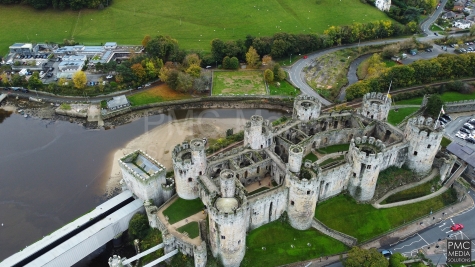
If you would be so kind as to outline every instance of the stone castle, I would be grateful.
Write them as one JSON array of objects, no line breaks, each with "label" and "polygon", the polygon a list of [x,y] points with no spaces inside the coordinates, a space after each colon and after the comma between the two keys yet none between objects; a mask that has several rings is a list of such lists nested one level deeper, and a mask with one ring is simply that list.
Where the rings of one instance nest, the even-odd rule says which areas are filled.
[{"label": "stone castle", "polygon": [[[383,93],[369,93],[363,97],[362,107],[358,111],[322,112],[322,105],[317,99],[304,95],[295,98],[292,119],[280,125],[274,126],[260,116],[252,116],[245,126],[243,146],[208,157],[205,152],[206,141],[197,139],[177,145],[172,152],[174,179],[166,178],[164,167],[139,150],[120,159],[123,176],[126,186],[140,198],[154,201],[145,205],[150,225],[159,229],[163,235],[165,253],[178,249],[183,253],[194,257],[196,266],[206,266],[207,250],[225,266],[239,266],[244,256],[246,248],[246,235],[249,231],[276,220],[286,211],[291,227],[301,230],[311,228],[317,203],[346,191],[359,202],[370,202],[374,195],[379,173],[391,166],[400,167],[404,164],[414,172],[424,174],[431,170],[443,133],[440,128],[435,128],[432,118],[420,117],[409,119],[403,130],[385,122],[392,102]],[[200,236],[193,242],[176,234],[166,220],[159,216],[162,204],[172,197],[175,189],[178,197],[189,200],[200,198],[205,206],[207,218],[200,222]],[[326,155],[315,162],[303,159],[306,155],[317,149],[333,145],[350,143],[349,150]],[[440,161],[441,180],[445,178],[454,161]],[[254,194],[246,188],[259,184],[260,191]]]}]

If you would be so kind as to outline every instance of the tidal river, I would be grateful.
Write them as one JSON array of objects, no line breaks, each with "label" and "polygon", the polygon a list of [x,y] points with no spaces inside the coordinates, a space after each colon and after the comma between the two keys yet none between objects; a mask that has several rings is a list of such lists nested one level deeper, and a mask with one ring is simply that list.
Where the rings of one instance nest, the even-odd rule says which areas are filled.
[{"label": "tidal river", "polygon": [[[169,147],[182,142],[184,138],[198,137],[216,129],[223,132],[217,134],[224,136],[224,129],[232,125],[236,131],[242,128],[244,120],[255,114],[261,115],[266,119],[274,120],[283,114],[278,111],[252,109],[242,110],[204,110],[182,111],[142,118],[131,123],[108,130],[88,130],[80,125],[67,122],[42,120],[23,116],[0,109],[0,261],[22,249],[89,211],[107,199],[105,187],[110,187],[110,181],[114,155],[124,147],[133,148],[137,141],[148,136],[150,132],[162,132],[156,136],[160,140],[152,140],[145,149],[149,154],[171,158],[171,153],[160,143],[167,142]],[[183,135],[179,123],[192,120],[191,124],[186,125],[188,134]],[[170,131],[165,135],[170,137],[165,140],[161,137],[164,131]],[[133,139],[132,146],[127,144]],[[158,162],[163,159],[157,157]],[[177,127],[168,127],[173,124]],[[171,161],[167,158],[163,161]]]}]

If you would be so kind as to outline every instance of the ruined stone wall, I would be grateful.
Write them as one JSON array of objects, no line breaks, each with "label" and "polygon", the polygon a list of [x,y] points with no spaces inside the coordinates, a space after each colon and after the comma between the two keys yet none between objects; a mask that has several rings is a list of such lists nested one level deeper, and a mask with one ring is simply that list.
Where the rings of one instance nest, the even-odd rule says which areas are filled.
[{"label": "ruined stone wall", "polygon": [[361,115],[371,119],[382,121],[386,121],[391,105],[391,99],[387,98],[387,94],[374,92],[364,94],[362,101],[362,106],[359,111]]},{"label": "ruined stone wall", "polygon": [[304,151],[301,146],[296,145],[292,145],[289,149],[289,154],[288,167],[289,171],[296,173],[300,172],[301,164],[302,166],[303,153]]},{"label": "ruined stone wall", "polygon": [[314,215],[319,192],[319,181],[314,172],[310,171],[313,178],[308,179],[297,177],[292,172],[287,172],[286,177],[286,182],[289,189],[287,209],[290,224],[294,229],[304,230],[310,228],[311,226]]},{"label": "ruined stone wall", "polygon": [[319,201],[327,199],[338,194],[347,189],[350,173],[352,173],[352,167],[349,163],[345,163],[328,169],[323,169],[319,176],[321,183],[319,195]]},{"label": "ruined stone wall", "polygon": [[253,115],[250,119],[246,124],[244,130],[244,147],[248,146],[252,149],[260,149],[268,147],[272,144],[272,134],[271,125],[268,120],[264,121],[262,116],[257,115]]},{"label": "ruined stone wall", "polygon": [[440,129],[434,129],[434,123],[432,118],[425,118],[421,116],[417,118],[412,118],[408,120],[404,134],[405,134],[405,139],[409,142],[408,153],[406,163],[409,168],[415,172],[421,174],[425,174],[430,171],[436,154],[439,148],[443,133]]},{"label": "ruined stone wall", "polygon": [[259,193],[248,197],[250,210],[249,231],[271,222],[277,220],[287,208],[288,189],[283,185],[269,191]]},{"label": "ruined stone wall", "polygon": [[445,106],[444,108],[445,112],[450,113],[462,112],[466,112],[475,111],[475,100],[461,100],[463,101],[447,102],[443,105]]},{"label": "ruined stone wall", "polygon": [[205,151],[205,145],[203,141],[204,140],[196,139],[189,142],[184,142],[180,145],[176,145],[172,153],[172,159],[175,177],[176,189],[179,196],[184,199],[194,199],[199,196],[198,183],[197,177],[205,173],[207,167],[207,163]]},{"label": "ruined stone wall", "polygon": [[321,104],[319,100],[313,97],[303,94],[298,96],[294,99],[293,118],[296,119],[303,121],[307,121],[315,119],[319,117],[320,115],[321,108]]}]

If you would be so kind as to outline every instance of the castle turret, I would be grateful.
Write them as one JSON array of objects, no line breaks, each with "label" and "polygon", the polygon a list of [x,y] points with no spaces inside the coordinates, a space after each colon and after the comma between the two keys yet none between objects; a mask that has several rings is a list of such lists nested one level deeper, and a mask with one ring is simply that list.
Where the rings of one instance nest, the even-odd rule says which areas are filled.
[{"label": "castle turret", "polygon": [[143,200],[153,200],[154,204],[159,206],[171,197],[171,195],[163,193],[162,185],[166,184],[166,168],[141,150],[137,150],[119,159],[119,165],[121,169],[123,178],[128,189],[132,191],[136,196]]},{"label": "castle turret", "polygon": [[365,135],[363,138],[357,137],[356,139],[352,139],[349,148],[350,162],[352,162],[352,174],[349,181],[349,192],[357,201],[368,201],[373,198],[378,176],[383,159],[383,151],[385,150],[385,146],[380,140],[376,140],[373,136],[368,138]]},{"label": "castle turret", "polygon": [[249,145],[251,149],[261,149],[269,147],[272,143],[272,128],[268,120],[264,121],[263,117],[258,115],[254,115],[250,117],[250,121],[246,122],[244,133],[244,147]]},{"label": "castle turret", "polygon": [[304,149],[301,146],[297,145],[291,145],[289,148],[289,157],[288,162],[289,166],[289,170],[294,173],[299,173],[302,163]]},{"label": "castle turret", "polygon": [[294,101],[293,114],[293,119],[297,119],[305,122],[316,119],[319,117],[321,109],[321,103],[319,102],[317,98],[302,94],[302,95],[297,96]]},{"label": "castle turret", "polygon": [[121,257],[117,255],[113,255],[113,257],[110,257],[108,261],[109,267],[129,267],[132,265],[128,264],[124,264],[122,263],[128,259],[124,257],[122,259]]},{"label": "castle turret", "polygon": [[193,255],[194,257],[194,266],[197,267],[206,267],[207,259],[207,253],[206,244],[203,240],[200,245],[194,247]]},{"label": "castle turret", "polygon": [[287,186],[289,189],[287,211],[290,225],[295,229],[304,230],[310,228],[312,223],[315,212],[316,204],[318,200],[319,186],[319,181],[315,172],[318,168],[313,169],[308,168],[304,168],[297,174],[287,170],[286,176]]},{"label": "castle turret", "polygon": [[364,95],[362,102],[362,106],[360,110],[360,114],[371,119],[379,120],[384,122],[386,120],[391,106],[391,99],[387,97],[387,94],[372,92]]},{"label": "castle turret", "polygon": [[417,118],[412,118],[408,120],[405,130],[405,138],[409,143],[408,152],[408,156],[406,160],[406,164],[410,169],[419,174],[424,174],[430,171],[435,157],[439,148],[443,135],[443,133],[440,128],[434,129],[434,121],[430,118],[425,118],[421,116]]},{"label": "castle turret", "polygon": [[222,263],[225,267],[230,267],[239,266],[245,254],[246,242],[246,228],[248,224],[249,216],[247,199],[244,191],[240,188],[230,185],[230,180],[234,183],[238,182],[234,176],[234,172],[230,170],[222,170],[220,178],[220,186],[226,188],[220,188],[222,196],[216,196],[210,202],[213,204],[208,207],[209,217],[209,237],[211,249],[213,256],[221,259]]},{"label": "castle turret", "polygon": [[187,199],[196,199],[199,195],[198,184],[197,177],[204,174],[207,166],[205,147],[205,141],[198,139],[196,139],[189,142],[184,142],[180,145],[177,145],[172,152],[173,165],[175,177],[176,191],[180,198]]}]

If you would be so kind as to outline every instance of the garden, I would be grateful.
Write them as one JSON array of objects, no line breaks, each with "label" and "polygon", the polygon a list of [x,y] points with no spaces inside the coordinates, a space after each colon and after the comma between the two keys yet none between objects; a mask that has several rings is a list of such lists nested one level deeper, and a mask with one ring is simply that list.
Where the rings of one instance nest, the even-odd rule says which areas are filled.
[{"label": "garden", "polygon": [[163,211],[163,215],[167,216],[169,224],[173,224],[188,217],[197,213],[203,210],[204,206],[200,198],[193,200],[186,200],[181,198],[177,198],[168,208]]},{"label": "garden", "polygon": [[266,95],[266,88],[264,82],[263,73],[260,71],[215,71],[213,75],[213,83],[212,94],[215,95]]},{"label": "garden", "polygon": [[132,106],[138,106],[152,103],[156,103],[173,100],[187,99],[191,97],[189,94],[178,92],[170,88],[165,84],[161,84],[163,85],[155,86],[145,91],[136,93],[127,97]]}]

